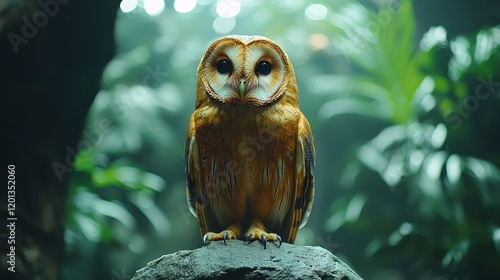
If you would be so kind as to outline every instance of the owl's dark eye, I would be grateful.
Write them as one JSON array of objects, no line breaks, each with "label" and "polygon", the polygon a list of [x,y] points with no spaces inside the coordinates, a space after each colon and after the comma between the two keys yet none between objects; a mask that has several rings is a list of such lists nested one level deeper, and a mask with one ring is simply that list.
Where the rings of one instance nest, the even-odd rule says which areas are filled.
[{"label": "owl's dark eye", "polygon": [[261,60],[263,61],[259,61],[255,69],[255,73],[259,75],[267,75],[271,72],[272,68],[271,63],[265,60]]},{"label": "owl's dark eye", "polygon": [[232,63],[227,59],[222,59],[217,62],[216,67],[217,71],[222,74],[226,74],[232,72],[233,68]]}]

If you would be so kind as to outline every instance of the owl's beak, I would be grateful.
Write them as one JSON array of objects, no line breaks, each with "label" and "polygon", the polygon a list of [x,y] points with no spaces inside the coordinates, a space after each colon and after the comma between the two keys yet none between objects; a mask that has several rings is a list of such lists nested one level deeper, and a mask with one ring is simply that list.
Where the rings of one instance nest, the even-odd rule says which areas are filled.
[{"label": "owl's beak", "polygon": [[241,80],[240,78],[239,93],[240,97],[243,98],[246,92],[247,85],[246,84],[246,79],[242,78]]}]

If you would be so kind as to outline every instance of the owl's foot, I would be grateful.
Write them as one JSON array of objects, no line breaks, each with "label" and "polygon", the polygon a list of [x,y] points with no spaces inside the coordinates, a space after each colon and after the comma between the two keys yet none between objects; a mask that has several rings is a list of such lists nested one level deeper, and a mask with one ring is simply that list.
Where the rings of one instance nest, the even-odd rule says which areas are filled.
[{"label": "owl's foot", "polygon": [[273,242],[278,242],[278,248],[281,247],[282,241],[281,237],[279,235],[272,233],[268,233],[266,232],[262,229],[258,227],[252,227],[247,233],[245,240],[245,244],[247,242],[251,242],[257,240],[258,240],[262,241],[264,245],[264,249],[268,248],[267,247],[267,243],[268,241]]},{"label": "owl's foot", "polygon": [[226,242],[226,240],[231,239],[236,239],[237,235],[233,232],[233,230],[228,229],[219,233],[209,232],[204,235],[203,240],[204,244],[207,245],[211,242],[209,241],[218,241],[223,240],[224,244],[227,245]]}]

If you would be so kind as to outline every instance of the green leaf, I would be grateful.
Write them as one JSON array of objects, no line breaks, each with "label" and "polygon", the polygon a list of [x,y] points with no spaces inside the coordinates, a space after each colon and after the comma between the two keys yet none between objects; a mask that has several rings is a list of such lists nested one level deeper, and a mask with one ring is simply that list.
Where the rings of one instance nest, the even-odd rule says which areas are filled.
[{"label": "green leaf", "polygon": [[358,193],[353,196],[349,202],[346,209],[345,214],[345,221],[348,222],[355,222],[358,220],[362,210],[368,199],[364,193]]},{"label": "green leaf", "polygon": [[116,185],[132,189],[150,189],[159,191],[165,188],[165,183],[163,179],[156,175],[151,173],[145,172],[137,168],[128,166],[111,166],[107,168],[97,168],[93,170],[92,175],[93,182],[95,185],[100,187]]},{"label": "green leaf", "polygon": [[95,154],[89,150],[79,151],[75,159],[74,165],[76,169],[80,171],[89,173],[94,169],[97,164],[95,160]]},{"label": "green leaf", "polygon": [[451,250],[446,254],[442,260],[442,263],[444,267],[456,266],[460,263],[461,263],[465,256],[466,256],[471,245],[471,241],[468,239],[464,239],[459,242],[453,246]]}]

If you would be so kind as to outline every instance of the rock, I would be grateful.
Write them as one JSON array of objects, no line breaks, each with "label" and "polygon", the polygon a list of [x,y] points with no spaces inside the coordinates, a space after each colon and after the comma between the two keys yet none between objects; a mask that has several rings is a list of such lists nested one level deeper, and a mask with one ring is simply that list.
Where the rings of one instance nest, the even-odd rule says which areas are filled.
[{"label": "rock", "polygon": [[246,244],[239,240],[229,240],[225,246],[222,242],[212,242],[208,245],[194,250],[184,250],[161,257],[148,263],[147,266],[137,271],[132,280],[159,279],[283,279],[316,279],[349,280],[362,280],[355,272],[340,259],[325,249],[315,246],[296,246],[284,242],[280,248],[270,242],[264,250],[262,243],[256,242]]}]

